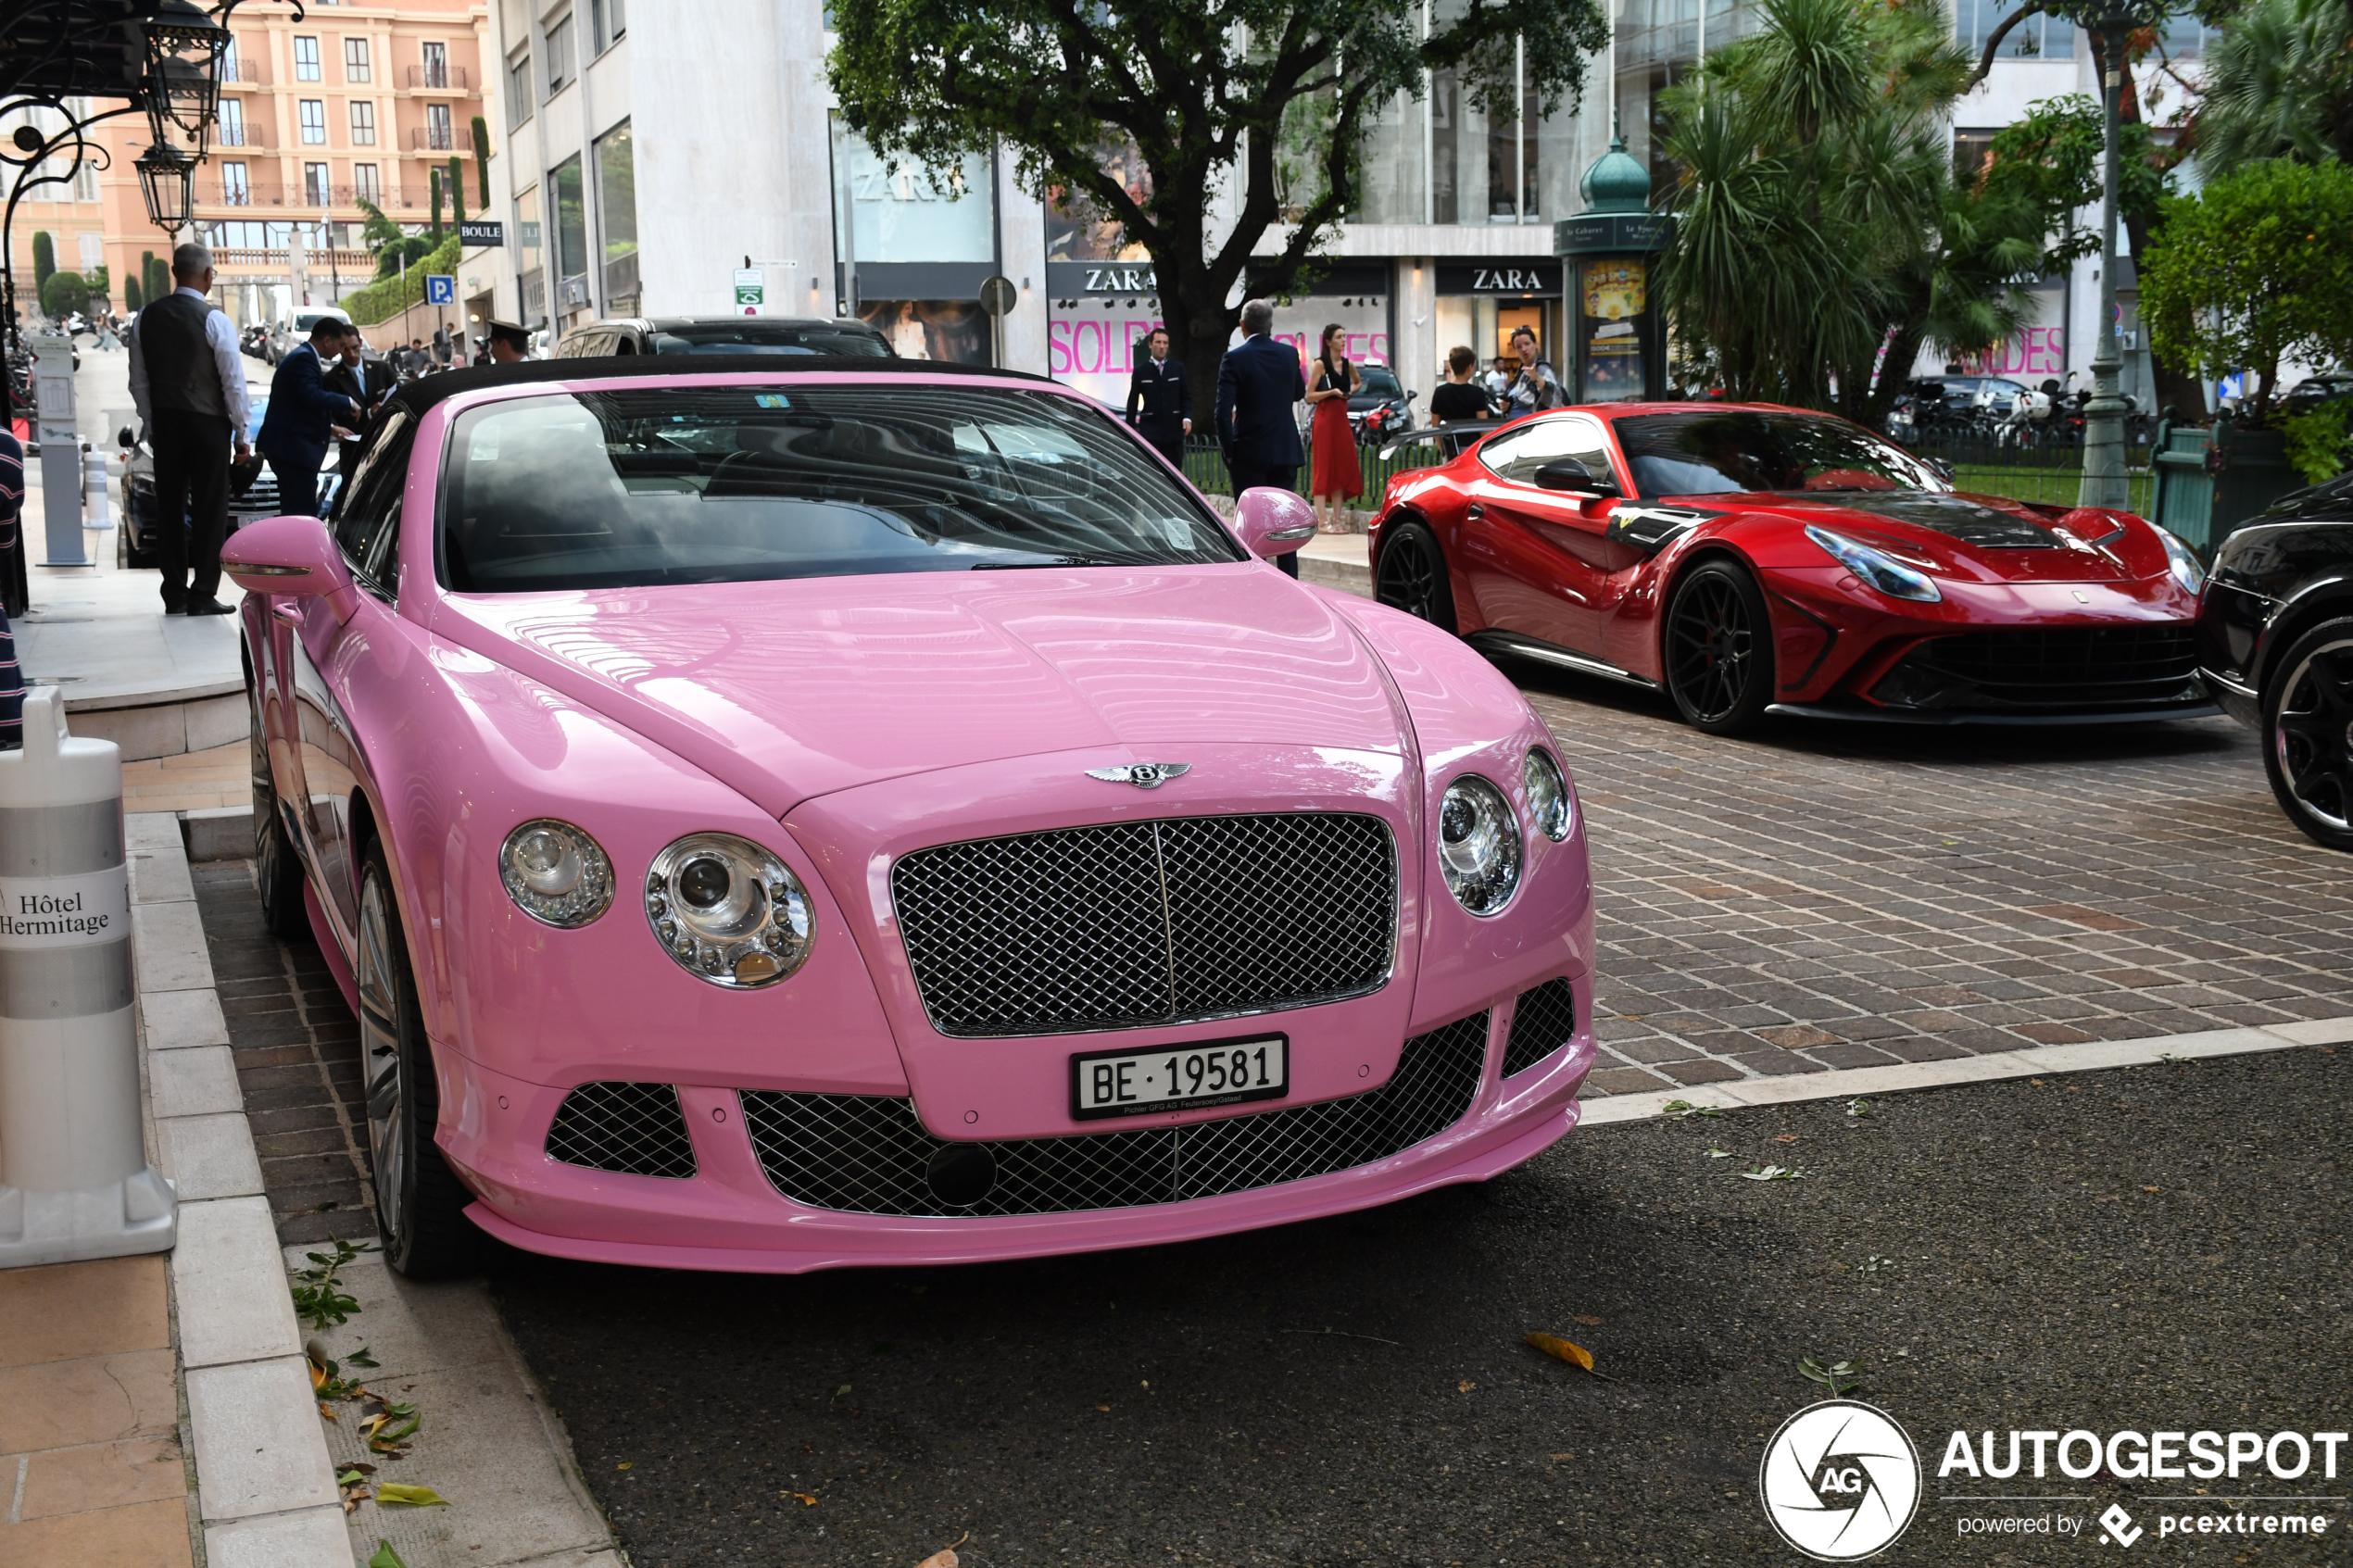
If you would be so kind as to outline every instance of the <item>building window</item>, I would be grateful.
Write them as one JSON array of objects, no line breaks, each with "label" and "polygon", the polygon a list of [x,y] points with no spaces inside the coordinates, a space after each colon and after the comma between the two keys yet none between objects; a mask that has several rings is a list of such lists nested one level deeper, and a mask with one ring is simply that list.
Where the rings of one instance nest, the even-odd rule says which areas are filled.
[{"label": "building window", "polygon": [[316,82],[321,80],[320,40],[316,37],[296,36],[293,41],[296,77],[298,82]]},{"label": "building window", "polygon": [[508,113],[510,127],[527,121],[532,116],[534,95],[531,90],[529,53],[520,50],[509,59],[507,67]]},{"label": "building window", "polygon": [[300,100],[298,105],[299,116],[300,140],[305,144],[324,144],[327,139],[323,100]]},{"label": "building window", "polygon": [[369,40],[358,37],[348,37],[344,40],[345,70],[346,82],[366,83],[371,81]]},{"label": "building window", "polygon": [[637,247],[634,181],[634,149],[631,124],[625,120],[594,143],[605,297],[610,300],[637,294]]},{"label": "building window", "polygon": [[591,0],[591,19],[594,54],[600,55],[626,34],[625,0]]},{"label": "building window", "polygon": [[217,138],[220,145],[228,147],[246,146],[244,107],[241,100],[224,97],[220,100],[217,114]]},{"label": "building window", "polygon": [[535,327],[544,324],[548,318],[545,275],[541,269],[542,241],[538,189],[533,187],[518,194],[514,199],[514,249],[522,323]]},{"label": "building window", "polygon": [[329,164],[322,162],[306,162],[303,167],[305,197],[307,204],[322,207],[332,205],[332,198]]},{"label": "building window", "polygon": [[445,104],[431,104],[426,106],[425,139],[429,149],[438,151],[455,150],[450,107]]},{"label": "building window", "polygon": [[232,34],[224,47],[220,75],[220,81],[225,84],[245,80],[242,73],[238,44],[235,36]]},{"label": "building window", "polygon": [[356,145],[373,145],[376,140],[375,107],[371,101],[355,100],[349,105],[351,142]]},{"label": "building window", "polygon": [[96,202],[99,198],[97,169],[90,160],[84,158],[78,161],[74,169],[72,182],[73,199],[78,202]]},{"label": "building window", "polygon": [[84,231],[77,235],[81,271],[86,275],[94,273],[105,264],[104,250],[104,237],[102,232]]},{"label": "building window", "polygon": [[247,163],[238,160],[223,161],[220,167],[223,205],[250,206],[251,200]]},{"label": "building window", "polygon": [[429,41],[422,45],[422,80],[420,84],[425,88],[447,89],[449,83],[446,44]]},{"label": "building window", "polygon": [[357,163],[353,166],[355,196],[359,199],[380,206],[382,201],[379,166],[373,163]]},{"label": "building window", "polygon": [[[568,282],[584,280],[589,267],[581,160],[576,155],[551,171],[548,177],[556,232],[555,270],[559,278]],[[586,303],[583,298],[559,296],[559,312]]]},{"label": "building window", "polygon": [[570,82],[574,74],[573,27],[573,17],[569,13],[547,28],[547,94],[551,97]]},{"label": "building window", "polygon": [[[2006,35],[1997,57],[2070,61],[2074,56],[2074,27],[2070,20],[2037,14],[2027,18]],[[1957,0],[1955,10],[1957,35],[1973,59],[1982,55],[1987,39],[2004,19],[2018,8],[2017,0]],[[2168,49],[2168,54],[2180,58],[2179,50]]]}]

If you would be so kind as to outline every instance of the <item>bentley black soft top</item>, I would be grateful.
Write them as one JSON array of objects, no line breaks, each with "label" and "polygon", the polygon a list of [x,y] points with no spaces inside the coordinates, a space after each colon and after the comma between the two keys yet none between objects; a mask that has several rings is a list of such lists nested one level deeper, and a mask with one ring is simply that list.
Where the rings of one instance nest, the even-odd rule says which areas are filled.
[{"label": "bentley black soft top", "polygon": [[512,385],[686,376],[737,376],[764,379],[781,374],[937,375],[1004,378],[1059,387],[1062,383],[1034,373],[914,358],[747,354],[683,357],[652,355],[543,360],[469,368],[425,376],[402,387],[387,403],[417,416],[448,397],[478,390]]}]

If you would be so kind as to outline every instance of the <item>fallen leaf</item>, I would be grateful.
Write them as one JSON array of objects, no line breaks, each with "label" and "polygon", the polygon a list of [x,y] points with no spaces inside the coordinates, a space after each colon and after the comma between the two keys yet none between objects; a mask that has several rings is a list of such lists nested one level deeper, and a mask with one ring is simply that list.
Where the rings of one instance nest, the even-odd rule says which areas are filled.
[{"label": "fallen leaf", "polygon": [[850,1394],[852,1390],[852,1385],[845,1384],[838,1386],[832,1397],[837,1400]]},{"label": "fallen leaf", "polygon": [[1772,1141],[1782,1143],[1794,1143],[1799,1141],[1798,1135],[1785,1134],[1777,1135]]},{"label": "fallen leaf", "polygon": [[2038,1079],[2030,1079],[2031,1085],[2035,1086],[2046,1086],[2044,1080]]},{"label": "fallen leaf", "polygon": [[378,1502],[416,1506],[447,1505],[447,1501],[430,1486],[388,1482],[379,1484],[376,1488]]},{"label": "fallen leaf", "polygon": [[323,1419],[330,1421],[335,1421],[339,1419],[327,1401],[320,1399],[318,1406],[320,1412]]},{"label": "fallen leaf", "polygon": [[629,1471],[632,1467],[632,1461],[623,1461],[616,1464],[616,1471]]},{"label": "fallen leaf", "polygon": [[1705,1151],[1706,1157],[1712,1159],[1727,1159],[1731,1157],[1730,1152],[1718,1148],[1711,1148]]},{"label": "fallen leaf", "polygon": [[308,1361],[310,1378],[314,1391],[323,1386],[329,1375],[325,1368],[315,1358]]},{"label": "fallen leaf", "polygon": [[406,1564],[394,1549],[389,1541],[382,1539],[376,1552],[368,1560],[367,1568],[407,1568]]},{"label": "fallen leaf", "polygon": [[1550,1458],[1556,1461],[1574,1459],[1574,1453],[1563,1452],[1551,1454]]},{"label": "fallen leaf", "polygon": [[1543,1333],[1529,1333],[1524,1336],[1524,1342],[1548,1354],[1589,1372],[1593,1370],[1593,1359],[1589,1351],[1561,1337]]},{"label": "fallen leaf", "polygon": [[377,1467],[371,1463],[361,1462],[353,1462],[344,1466],[345,1472],[362,1475],[372,1474]]},{"label": "fallen leaf", "polygon": [[1467,1393],[1477,1388],[1477,1384],[1470,1379],[1458,1380],[1458,1393]]},{"label": "fallen leaf", "polygon": [[336,1476],[337,1486],[349,1486],[359,1484],[363,1480],[362,1470],[373,1471],[372,1465],[364,1467],[346,1467],[339,1471]]},{"label": "fallen leaf", "polygon": [[2145,1185],[2140,1189],[2145,1193],[2155,1194],[2161,1192],[2161,1187],[2155,1185]]},{"label": "fallen leaf", "polygon": [[1743,1179],[1764,1182],[1768,1181],[1803,1179],[1806,1174],[1805,1171],[1769,1164],[1741,1173]]},{"label": "fallen leaf", "polygon": [[1095,1407],[1098,1411],[1107,1413],[1112,1410],[1112,1406],[1105,1404],[1101,1404]]},{"label": "fallen leaf", "polygon": [[364,1346],[344,1359],[350,1365],[376,1370],[381,1364],[372,1357],[369,1347]]},{"label": "fallen leaf", "polygon": [[779,1495],[792,1497],[806,1506],[816,1506],[819,1500],[816,1496],[796,1491],[787,1491]]},{"label": "fallen leaf", "polygon": [[1583,1315],[1577,1315],[1572,1320],[1582,1325],[1591,1326],[1601,1326],[1605,1320],[1596,1316]]},{"label": "fallen leaf", "polygon": [[959,1560],[955,1548],[963,1545],[971,1537],[968,1530],[956,1543],[935,1553],[917,1564],[915,1568],[959,1568]]}]

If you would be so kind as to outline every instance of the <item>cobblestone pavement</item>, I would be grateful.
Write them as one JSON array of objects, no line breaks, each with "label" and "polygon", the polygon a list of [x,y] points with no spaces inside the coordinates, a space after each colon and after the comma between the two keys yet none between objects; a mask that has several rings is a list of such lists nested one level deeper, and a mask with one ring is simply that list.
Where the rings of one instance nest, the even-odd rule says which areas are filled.
[{"label": "cobblestone pavement", "polygon": [[1793,721],[1760,740],[1714,740],[1680,723],[1663,700],[1517,665],[1511,669],[1556,735],[1585,806],[1596,882],[1601,1059],[1587,1096],[2073,1042],[2139,1037],[2353,1013],[2353,859],[2317,848],[2287,824],[2269,794],[2254,736],[2221,718],[2145,727],[1931,733]]},{"label": "cobblestone pavement", "polygon": [[248,861],[196,864],[193,878],[235,1063],[279,1238],[285,1244],[318,1242],[333,1236],[356,1240],[373,1236],[356,1022],[315,944],[280,944],[266,932]]}]

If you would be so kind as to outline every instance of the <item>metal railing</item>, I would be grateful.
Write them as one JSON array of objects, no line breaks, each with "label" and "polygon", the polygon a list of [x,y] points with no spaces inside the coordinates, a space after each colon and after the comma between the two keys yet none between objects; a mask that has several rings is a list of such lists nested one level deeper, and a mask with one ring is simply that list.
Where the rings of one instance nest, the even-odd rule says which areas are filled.
[{"label": "metal railing", "polygon": [[413,151],[456,152],[463,156],[471,156],[472,149],[470,142],[464,142],[456,134],[455,128],[428,125],[410,128],[410,146]]},{"label": "metal railing", "polygon": [[[1949,466],[1956,490],[2046,505],[2073,506],[2078,498],[2083,470],[2082,445],[2054,439],[2036,444],[1977,435],[1929,432],[1904,443],[1907,449]],[[2145,439],[2127,445],[2129,511],[2147,517],[2153,498],[2149,447]]]},{"label": "metal railing", "polygon": [[[1360,497],[1352,504],[1365,511],[1376,508],[1390,480],[1399,473],[1434,465],[1436,448],[1427,445],[1408,446],[1390,458],[1382,458],[1378,448],[1358,445],[1356,451],[1363,487]],[[1197,435],[1187,441],[1183,467],[1187,478],[1205,494],[1233,495],[1232,481],[1220,449],[1214,440]],[[1297,487],[1302,495],[1314,495],[1314,470],[1312,444],[1302,439],[1309,459],[1300,468]]]},{"label": "metal railing", "polygon": [[465,68],[456,66],[434,67],[412,65],[406,68],[407,84],[411,90],[447,91],[470,92],[468,73]]}]

